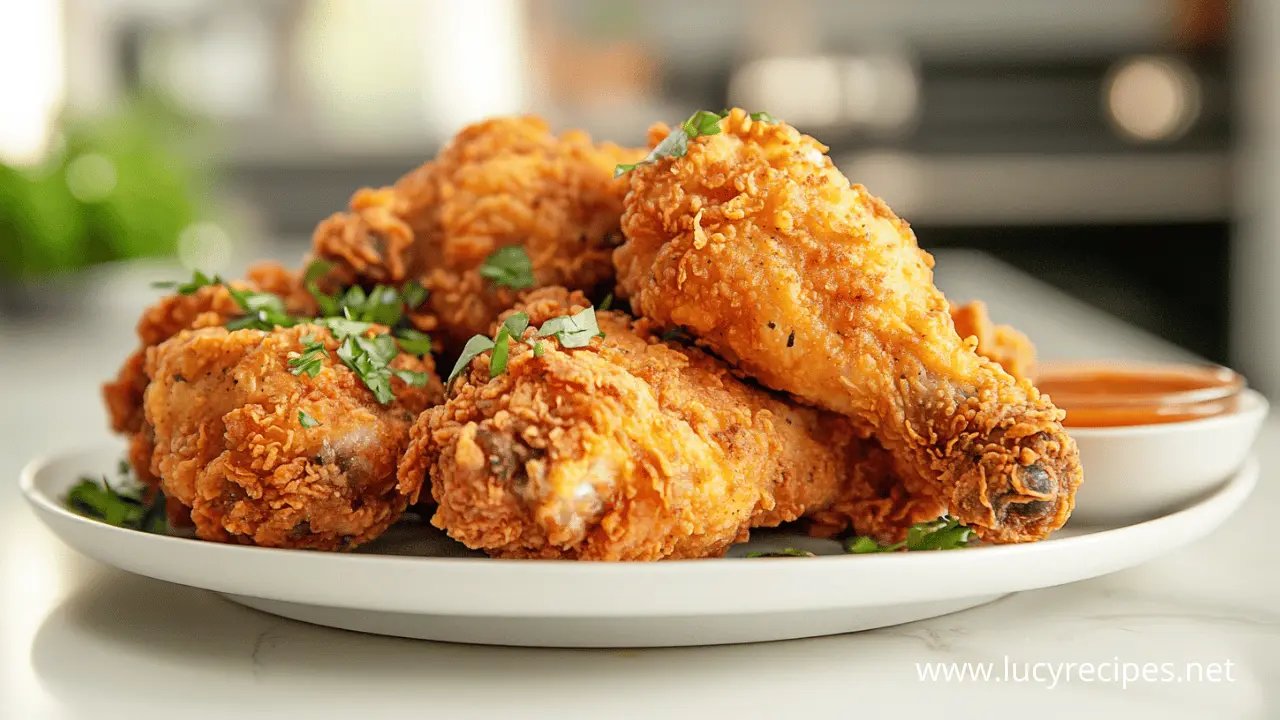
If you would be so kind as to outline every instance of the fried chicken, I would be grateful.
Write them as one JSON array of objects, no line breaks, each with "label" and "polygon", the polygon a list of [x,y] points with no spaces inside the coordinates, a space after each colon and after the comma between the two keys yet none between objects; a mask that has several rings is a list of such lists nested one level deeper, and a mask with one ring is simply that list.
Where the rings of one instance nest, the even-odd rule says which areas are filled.
[{"label": "fried chicken", "polygon": [[[892,455],[898,474],[923,481],[930,496],[987,541],[1012,542],[1041,539],[1066,521],[1082,478],[1076,446],[1062,429],[1062,414],[1027,381],[1018,381],[957,334],[947,302],[932,282],[932,258],[920,249],[908,225],[859,185],[851,185],[825,154],[826,147],[785,124],[753,120],[737,108],[720,123],[720,133],[691,139],[684,157],[659,159],[632,171],[622,224],[626,242],[614,255],[620,290],[637,312],[666,327],[681,326],[711,350],[763,384],[851,418],[877,438]],[[651,132],[651,144],[661,139],[664,127]]]},{"label": "fried chicken", "polygon": [[[112,430],[129,436],[128,457],[138,480],[153,486],[157,480],[150,468],[152,433],[144,418],[143,397],[149,381],[145,371],[146,351],[184,330],[221,325],[244,312],[224,285],[206,285],[189,294],[176,294],[165,297],[144,311],[137,325],[136,332],[141,344],[126,360],[114,380],[104,384],[102,390]],[[314,301],[302,286],[298,275],[274,263],[258,263],[248,269],[245,283],[232,283],[239,289],[274,293],[283,297],[290,312],[302,315],[315,314]],[[181,519],[171,513],[171,520]]]},{"label": "fried chicken", "polygon": [[[429,374],[424,388],[410,387],[397,377],[391,380],[395,401],[381,405],[362,380],[336,357],[339,344],[325,327],[306,324],[268,332],[252,329],[230,331],[219,326],[185,331],[146,351],[146,372],[151,381],[145,392],[145,421],[155,429],[152,465],[167,496],[190,508],[197,534],[201,539],[275,547],[346,550],[377,537],[404,512],[408,498],[396,489],[395,469],[417,414],[441,399],[442,389],[431,362],[401,353],[390,366]],[[322,341],[327,351],[315,376],[292,372],[288,363],[302,354],[306,340]]]},{"label": "fried chicken", "polygon": [[962,306],[951,303],[950,311],[957,334],[962,338],[977,338],[976,352],[998,363],[1009,375],[1018,380],[1033,378],[1035,366],[1035,347],[1025,335],[1011,326],[993,324],[984,302],[973,301]]},{"label": "fried chicken", "polygon": [[[874,468],[864,457],[877,446],[862,442],[846,418],[799,406],[738,380],[723,363],[699,350],[660,340],[648,323],[610,310],[595,314],[603,337],[582,348],[564,349],[552,338],[540,338],[541,356],[526,343],[512,343],[505,370],[490,379],[490,355],[479,355],[456,381],[446,402],[424,413],[413,428],[411,445],[399,467],[400,490],[412,498],[429,491],[440,505],[431,522],[465,544],[501,557],[643,560],[720,556],[733,543],[746,539],[750,526],[774,526],[831,505],[844,492],[857,467]],[[550,287],[532,294],[520,308],[531,316],[530,341],[536,325],[589,306],[582,295]]]},{"label": "fried chicken", "polygon": [[637,160],[645,151],[624,149],[609,143],[594,145],[587,134],[575,130],[553,136],[544,120],[533,117],[506,117],[487,120],[464,128],[437,158],[408,174],[391,187],[359,190],[352,199],[349,212],[332,215],[318,226],[313,237],[313,255],[336,264],[330,281],[346,284],[398,284],[418,279],[430,292],[427,302],[414,318],[420,330],[432,332],[446,352],[457,351],[470,336],[484,332],[494,317],[517,302],[521,289],[498,285],[480,274],[480,267],[493,252],[505,246],[522,246],[531,261],[535,286],[565,285],[592,293],[604,293],[612,286],[611,252],[621,241],[619,223],[626,183],[611,176],[617,163]]}]

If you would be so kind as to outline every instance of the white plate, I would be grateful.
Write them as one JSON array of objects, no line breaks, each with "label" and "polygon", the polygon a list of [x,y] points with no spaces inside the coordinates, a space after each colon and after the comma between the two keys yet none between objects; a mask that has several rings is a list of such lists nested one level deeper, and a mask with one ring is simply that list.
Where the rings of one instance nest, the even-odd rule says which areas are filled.
[{"label": "white plate", "polygon": [[[700,645],[762,641],[842,633],[909,622],[972,607],[1008,593],[1079,581],[1130,567],[1200,539],[1228,518],[1244,501],[1258,480],[1254,459],[1218,489],[1179,511],[1136,525],[1065,530],[1041,543],[950,551],[842,556],[836,543],[781,532],[761,533],[723,559],[624,564],[487,559],[473,554],[425,526],[401,523],[389,535],[353,554],[337,554],[225,545],[125,530],[80,517],[63,508],[60,498],[81,474],[98,474],[115,466],[119,451],[103,449],[34,461],[23,472],[20,486],[37,514],[66,544],[91,557],[133,573],[222,593],[237,602],[275,614],[314,623],[373,633],[472,643],[575,647],[623,647]],[[793,545],[836,556],[811,558],[744,559],[741,554]]]}]

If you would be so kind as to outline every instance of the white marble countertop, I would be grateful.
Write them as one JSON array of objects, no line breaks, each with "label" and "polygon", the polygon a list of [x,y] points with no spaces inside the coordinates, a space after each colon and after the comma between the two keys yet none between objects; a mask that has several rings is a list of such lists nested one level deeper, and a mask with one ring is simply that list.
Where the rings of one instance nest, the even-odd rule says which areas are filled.
[{"label": "white marble countertop", "polygon": [[[15,481],[20,467],[34,455],[104,442],[108,437],[96,388],[130,348],[133,317],[149,296],[138,270],[107,274],[96,299],[73,312],[32,322],[0,321],[0,487],[0,718],[204,718],[561,717],[854,717],[1079,718],[1083,712],[1102,718],[1280,718],[1280,544],[1270,537],[1280,499],[1280,418],[1269,421],[1258,445],[1264,475],[1246,509],[1208,539],[1170,556],[1100,579],[1012,596],[970,611],[909,625],[845,636],[731,647],[630,651],[541,650],[454,645],[368,636],[304,625],[239,607],[205,592],[130,575],[76,555],[41,527],[20,498]],[[981,295],[997,317],[1027,329],[1046,358],[1102,356],[1144,358],[1178,357],[1179,351],[978,254],[940,254],[939,282],[956,300]],[[1230,663],[1231,681],[1187,683],[1070,682],[1061,684],[922,682],[915,663],[941,661],[1012,662]]]}]

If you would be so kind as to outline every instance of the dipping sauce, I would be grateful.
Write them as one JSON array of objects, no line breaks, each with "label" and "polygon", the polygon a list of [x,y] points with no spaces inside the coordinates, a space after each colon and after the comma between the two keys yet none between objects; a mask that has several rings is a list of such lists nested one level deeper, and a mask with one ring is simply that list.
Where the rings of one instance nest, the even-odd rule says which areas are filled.
[{"label": "dipping sauce", "polygon": [[1181,422],[1231,413],[1236,410],[1238,397],[1245,384],[1243,377],[1229,369],[1217,366],[1169,364],[1141,364],[1092,362],[1040,366],[1034,382],[1041,392],[1049,395],[1054,404],[1068,413],[1064,425],[1068,427],[1117,427]]}]

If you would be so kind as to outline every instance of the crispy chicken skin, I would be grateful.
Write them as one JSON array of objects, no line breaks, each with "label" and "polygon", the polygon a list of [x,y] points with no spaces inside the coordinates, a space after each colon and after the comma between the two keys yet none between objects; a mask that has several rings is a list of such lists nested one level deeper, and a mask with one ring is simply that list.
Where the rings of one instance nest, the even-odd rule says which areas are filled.
[{"label": "crispy chicken skin", "polygon": [[[488,354],[479,356],[456,381],[446,402],[423,414],[413,428],[411,445],[399,467],[400,490],[412,498],[429,490],[440,505],[431,522],[463,543],[501,557],[643,560],[718,556],[746,537],[750,526],[773,526],[834,503],[867,448],[845,418],[790,404],[735,378],[724,364],[701,351],[658,339],[648,324],[609,310],[596,313],[604,337],[583,348],[563,350],[554,339],[542,339],[541,358],[525,343],[513,343],[505,371],[490,379]],[[533,326],[588,306],[580,294],[550,287],[536,292],[519,308],[529,312]]]},{"label": "crispy chicken skin", "polygon": [[[157,481],[150,471],[151,429],[146,423],[143,411],[143,396],[149,381],[145,371],[146,351],[184,330],[221,325],[244,312],[223,285],[203,286],[190,295],[174,294],[165,297],[144,311],[135,329],[141,345],[125,361],[115,379],[104,384],[102,390],[112,430],[129,436],[129,460],[139,480],[152,485]],[[232,283],[242,289],[275,293],[284,298],[289,311],[303,315],[315,314],[314,301],[302,286],[297,274],[274,263],[258,263],[248,269],[245,283]]]},{"label": "crispy chicken skin", "polygon": [[[230,331],[220,327],[186,330],[147,351],[146,370],[151,381],[145,392],[145,418],[154,429],[153,467],[167,496],[190,508],[198,536],[206,540],[275,547],[346,550],[377,537],[404,512],[408,499],[396,489],[395,466],[407,443],[410,426],[420,412],[439,401],[443,391],[430,361],[402,354],[393,361],[393,367],[429,373],[428,386],[413,389],[394,377],[391,382],[397,399],[381,406],[360,378],[335,357],[339,344],[322,326],[302,325],[287,329]],[[287,362],[303,352],[303,337],[325,341],[329,354],[315,377],[292,374]],[[320,424],[304,428],[303,411]]]},{"label": "crispy chicken skin", "polygon": [[[825,154],[826,147],[785,124],[754,121],[737,108],[721,124],[722,132],[690,141],[685,157],[661,159],[632,171],[622,224],[627,243],[614,254],[620,292],[637,312],[663,326],[684,326],[701,343],[760,382],[856,420],[888,448],[902,476],[928,479],[928,492],[988,542],[1014,542],[1040,539],[1066,522],[1082,477],[1076,446],[1061,428],[1062,414],[1027,381],[1018,381],[956,333],[947,301],[932,283],[932,258],[920,249],[908,225],[859,185],[851,185]],[[649,138],[655,142],[663,134],[660,127]]]},{"label": "crispy chicken skin", "polygon": [[563,285],[602,294],[612,282],[611,252],[622,241],[618,226],[627,182],[611,177],[617,163],[637,160],[645,151],[624,149],[609,143],[595,145],[587,134],[573,130],[554,136],[545,121],[535,117],[499,117],[468,126],[433,160],[400,179],[393,187],[359,190],[351,200],[349,212],[332,215],[318,226],[313,237],[313,254],[338,265],[329,278],[345,284],[401,283],[418,279],[431,293],[414,320],[421,330],[434,333],[446,352],[455,351],[472,335],[485,332],[494,317],[514,304],[521,293],[480,276],[479,269],[489,255],[503,246],[521,245],[531,260],[536,286]]},{"label": "crispy chicken skin", "polygon": [[950,310],[957,334],[962,338],[977,338],[976,352],[998,363],[1009,375],[1018,380],[1033,378],[1035,368],[1035,347],[1023,333],[1008,325],[996,325],[991,319],[984,303],[980,301],[974,301],[962,306],[951,303]]}]

